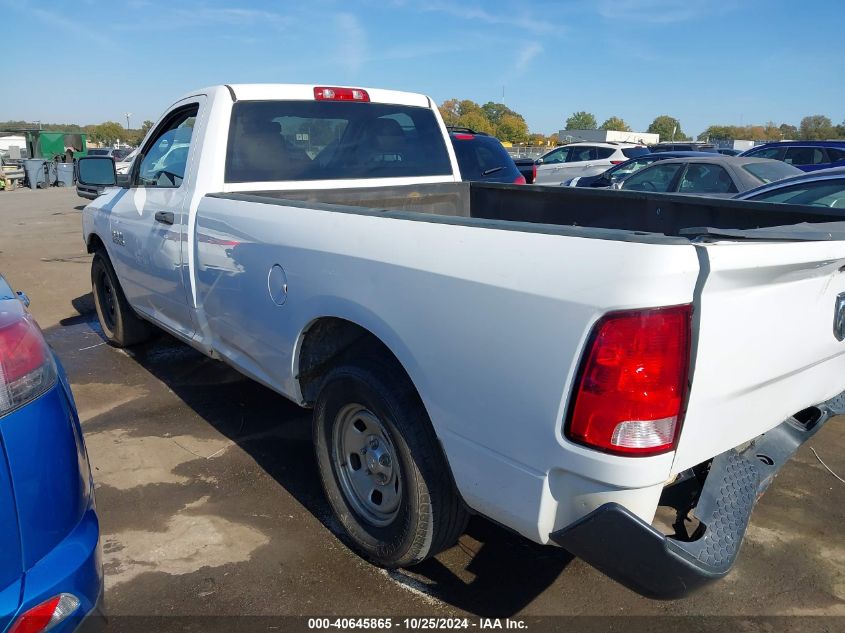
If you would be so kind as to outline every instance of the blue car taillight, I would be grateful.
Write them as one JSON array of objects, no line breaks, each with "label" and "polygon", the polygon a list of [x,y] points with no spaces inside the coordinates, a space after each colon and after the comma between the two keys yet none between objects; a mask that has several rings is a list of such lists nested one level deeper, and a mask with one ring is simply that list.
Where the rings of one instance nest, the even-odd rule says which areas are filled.
[{"label": "blue car taillight", "polygon": [[42,394],[55,384],[57,372],[53,356],[36,323],[21,305],[19,310],[16,306],[0,311],[0,417],[33,400]]}]

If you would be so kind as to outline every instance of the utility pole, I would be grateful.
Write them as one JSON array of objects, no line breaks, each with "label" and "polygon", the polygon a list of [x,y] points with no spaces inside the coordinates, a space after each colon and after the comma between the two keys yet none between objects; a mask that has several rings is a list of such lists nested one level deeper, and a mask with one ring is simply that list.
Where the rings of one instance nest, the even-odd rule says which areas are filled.
[{"label": "utility pole", "polygon": [[127,112],[125,113],[126,121],[126,129],[129,130],[130,128],[130,118],[132,115],[132,113],[131,112]]}]

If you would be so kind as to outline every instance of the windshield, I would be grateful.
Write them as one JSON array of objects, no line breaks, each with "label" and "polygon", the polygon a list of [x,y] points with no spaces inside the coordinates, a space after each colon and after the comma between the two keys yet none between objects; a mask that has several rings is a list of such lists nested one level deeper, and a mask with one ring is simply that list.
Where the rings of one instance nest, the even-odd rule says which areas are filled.
[{"label": "windshield", "polygon": [[798,169],[780,161],[771,161],[755,163],[750,163],[743,165],[743,169],[762,182],[767,183],[797,175],[803,173]]},{"label": "windshield", "polygon": [[644,158],[628,161],[612,168],[605,173],[614,181],[620,180],[625,178],[656,161],[657,157],[647,157],[649,158]]},{"label": "windshield", "polygon": [[746,198],[750,200],[778,203],[798,204],[834,208],[845,210],[845,179],[832,179],[821,181],[801,183],[790,186],[781,186],[773,191],[768,191]]},{"label": "windshield", "polygon": [[233,105],[227,150],[225,180],[231,183],[274,181],[434,176],[453,174],[443,135],[432,110],[418,107],[385,104],[317,101],[241,101]]}]

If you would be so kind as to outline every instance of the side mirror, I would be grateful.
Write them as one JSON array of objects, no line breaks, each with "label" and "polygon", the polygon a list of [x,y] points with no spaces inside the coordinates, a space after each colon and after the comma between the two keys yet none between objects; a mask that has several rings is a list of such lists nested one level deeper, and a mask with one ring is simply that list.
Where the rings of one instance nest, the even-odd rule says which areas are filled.
[{"label": "side mirror", "polygon": [[111,187],[117,185],[117,177],[115,169],[115,164],[111,157],[105,156],[90,156],[78,158],[77,167],[77,179],[80,184],[96,187]]},{"label": "side mirror", "polygon": [[545,161],[541,158],[538,158],[535,162],[536,165],[542,165],[544,162]]}]

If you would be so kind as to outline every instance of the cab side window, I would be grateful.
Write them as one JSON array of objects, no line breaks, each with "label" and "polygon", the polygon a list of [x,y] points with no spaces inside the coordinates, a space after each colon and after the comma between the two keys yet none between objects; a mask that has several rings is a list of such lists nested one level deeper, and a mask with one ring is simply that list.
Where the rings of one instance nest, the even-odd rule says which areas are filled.
[{"label": "cab side window", "polygon": [[140,165],[136,172],[133,184],[141,187],[178,188],[184,179],[194,124],[198,113],[199,104],[192,104],[171,113],[162,123],[142,151]]},{"label": "cab side window", "polygon": [[565,162],[569,152],[569,148],[561,148],[548,153],[543,159],[543,164],[553,164]]}]

